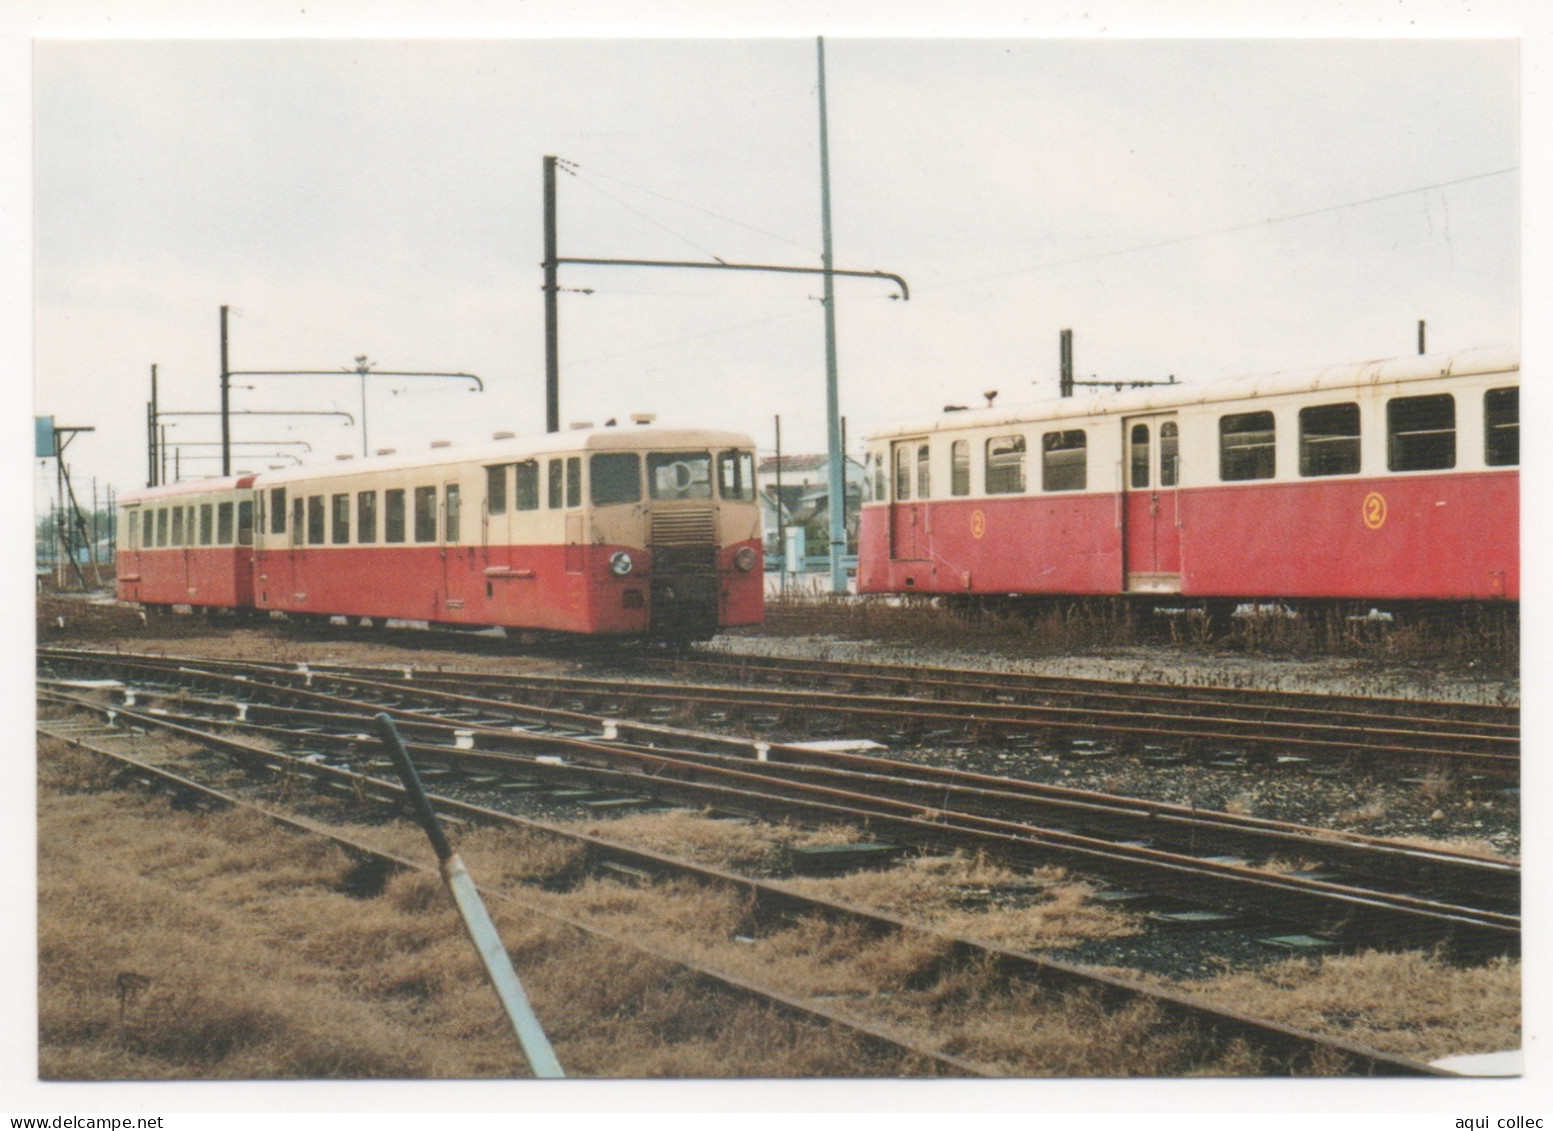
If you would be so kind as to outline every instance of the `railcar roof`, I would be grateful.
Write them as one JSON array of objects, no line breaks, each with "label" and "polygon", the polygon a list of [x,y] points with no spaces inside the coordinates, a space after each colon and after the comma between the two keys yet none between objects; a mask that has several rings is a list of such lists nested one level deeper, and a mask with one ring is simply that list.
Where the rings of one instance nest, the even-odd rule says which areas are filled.
[{"label": "railcar roof", "polygon": [[118,497],[118,505],[129,505],[191,495],[212,493],[250,486],[256,477],[250,473],[237,476],[216,477],[183,481],[171,484],[123,492]]},{"label": "railcar roof", "polygon": [[328,477],[413,469],[451,464],[512,462],[536,456],[564,453],[647,449],[670,450],[686,446],[711,449],[736,447],[753,448],[754,442],[747,434],[730,431],[639,426],[625,426],[551,433],[467,445],[432,448],[386,455],[298,466],[259,474],[254,485],[262,488]]},{"label": "railcar roof", "polygon": [[1413,356],[1303,370],[1231,378],[1202,384],[1180,384],[1119,392],[1097,391],[1081,395],[996,407],[955,411],[885,426],[868,435],[868,441],[933,432],[1017,425],[1035,421],[1152,411],[1192,405],[1332,389],[1347,389],[1406,381],[1519,371],[1519,356],[1516,350],[1472,350],[1443,357]]}]

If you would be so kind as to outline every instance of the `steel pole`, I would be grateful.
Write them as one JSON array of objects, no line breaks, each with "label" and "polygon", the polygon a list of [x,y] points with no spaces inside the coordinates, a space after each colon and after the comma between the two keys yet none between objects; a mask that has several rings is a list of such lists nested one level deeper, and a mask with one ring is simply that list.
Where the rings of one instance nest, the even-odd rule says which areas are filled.
[{"label": "steel pole", "polygon": [[843,556],[845,549],[845,470],[841,439],[835,329],[835,309],[830,198],[827,113],[823,37],[817,37],[819,84],[820,145],[824,287],[828,464],[830,567],[833,595],[845,595],[848,590]]},{"label": "steel pole", "polygon": [[560,431],[558,356],[558,278],[556,212],[556,156],[545,156],[543,162],[544,309],[545,329],[546,431],[552,433]]},{"label": "steel pole", "polygon": [[231,472],[230,449],[230,408],[229,404],[230,382],[230,374],[228,360],[228,307],[223,304],[220,308],[220,339],[221,383],[220,392],[221,412],[222,476],[229,476]]}]

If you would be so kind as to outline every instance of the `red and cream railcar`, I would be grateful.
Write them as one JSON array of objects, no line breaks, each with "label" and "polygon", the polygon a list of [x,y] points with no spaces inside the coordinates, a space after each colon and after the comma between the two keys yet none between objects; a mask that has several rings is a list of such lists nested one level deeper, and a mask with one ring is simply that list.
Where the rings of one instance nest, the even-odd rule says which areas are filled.
[{"label": "red and cream railcar", "polygon": [[249,476],[187,482],[126,494],[120,497],[116,565],[118,598],[153,608],[187,605],[197,608],[248,608],[253,604],[253,477]]},{"label": "red and cream railcar", "polygon": [[1176,594],[1190,598],[1288,598],[1469,601],[1519,599],[1518,453],[1518,356],[1480,353],[1443,359],[1419,357],[1248,380],[1062,399],[1030,407],[949,412],[936,419],[888,428],[869,438],[860,535],[859,588],[862,592],[961,594]]},{"label": "red and cream railcar", "polygon": [[459,450],[438,447],[424,453],[345,461],[327,469],[296,469],[257,476],[253,600],[255,608],[297,614],[426,620],[434,623],[588,634],[705,637],[722,627],[759,623],[763,614],[760,519],[756,501],[752,440],[737,433],[638,427],[568,432]]}]

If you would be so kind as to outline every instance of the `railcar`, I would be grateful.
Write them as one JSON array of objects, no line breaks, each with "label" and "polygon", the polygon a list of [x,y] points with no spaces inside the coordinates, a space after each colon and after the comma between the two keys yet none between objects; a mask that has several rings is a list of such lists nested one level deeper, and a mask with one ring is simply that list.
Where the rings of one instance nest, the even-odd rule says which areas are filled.
[{"label": "railcar", "polygon": [[119,502],[118,543],[116,550],[117,595],[120,599],[158,611],[182,604],[199,609],[247,609],[253,605],[253,475],[185,482],[121,495]]},{"label": "railcar", "polygon": [[1485,351],[1445,358],[1415,357],[1191,387],[1179,386],[1059,399],[1027,407],[974,409],[882,429],[867,440],[858,573],[860,592],[1004,595],[1123,595],[1175,599],[1301,599],[1397,602],[1519,600],[1518,445],[1518,355]]},{"label": "railcar", "polygon": [[[762,543],[751,438],[739,433],[640,427],[575,431],[522,440],[506,437],[466,450],[437,445],[425,452],[343,460],[327,468],[295,468],[237,480],[224,489],[247,493],[251,534],[247,562],[233,567],[243,577],[246,607],[304,618],[416,619],[443,626],[488,627],[574,634],[692,639],[708,637],[722,627],[759,623],[763,615]],[[121,586],[125,600],[144,599]],[[128,503],[147,506],[147,492]]]}]

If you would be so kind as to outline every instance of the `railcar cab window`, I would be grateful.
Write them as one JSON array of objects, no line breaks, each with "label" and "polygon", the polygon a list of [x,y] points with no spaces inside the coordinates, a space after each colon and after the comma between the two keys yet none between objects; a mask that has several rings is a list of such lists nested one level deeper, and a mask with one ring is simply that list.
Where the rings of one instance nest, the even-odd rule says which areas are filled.
[{"label": "railcar cab window", "polygon": [[406,539],[406,491],[402,489],[385,489],[384,496],[384,542],[389,543],[404,543]]},{"label": "railcar cab window", "polygon": [[593,453],[589,463],[589,480],[591,503],[596,506],[639,502],[642,492],[639,454],[633,452],[619,453]]},{"label": "railcar cab window", "polygon": [[579,507],[582,502],[582,464],[581,457],[568,457],[566,461],[566,504],[568,509]]},{"label": "railcar cab window", "polygon": [[547,497],[547,505],[549,509],[562,509],[564,505],[564,494],[565,470],[564,461],[558,459],[547,461],[547,478],[548,482]]},{"label": "railcar cab window", "polygon": [[1485,463],[1489,466],[1518,466],[1518,387],[1488,390],[1485,394],[1484,406],[1485,426]]},{"label": "railcar cab window", "polygon": [[364,544],[375,542],[377,537],[377,495],[375,491],[363,491],[357,493],[357,542]]},{"label": "railcar cab window", "polygon": [[507,513],[507,465],[495,465],[486,467],[487,487],[487,514],[494,516]]},{"label": "railcar cab window", "polygon": [[1087,433],[1081,429],[1044,433],[1042,440],[1043,457],[1042,474],[1042,491],[1084,490],[1087,484]]},{"label": "railcar cab window", "polygon": [[1454,398],[1450,393],[1412,397],[1398,397],[1387,402],[1388,469],[1395,472],[1450,469],[1456,465],[1456,446]]},{"label": "railcar cab window", "polygon": [[514,509],[518,511],[530,511],[539,509],[540,503],[538,461],[530,460],[514,466],[515,489],[514,496]]},{"label": "railcar cab window", "polygon": [[337,493],[331,496],[331,543],[342,544],[350,542],[350,497],[348,493]]},{"label": "railcar cab window", "polygon": [[270,533],[275,534],[284,534],[286,529],[286,488],[282,487],[271,488],[270,495]]},{"label": "railcar cab window", "polygon": [[986,445],[985,494],[1019,494],[1025,491],[1025,438],[1021,435],[989,438]]},{"label": "railcar cab window", "polygon": [[730,450],[720,453],[718,458],[719,478],[719,492],[722,498],[730,501],[753,502],[755,498],[755,474],[753,453],[748,451]]},{"label": "railcar cab window", "polygon": [[237,544],[247,546],[252,545],[254,540],[254,505],[252,501],[240,501],[237,510]]},{"label": "railcar cab window", "polygon": [[1300,476],[1307,477],[1354,474],[1360,471],[1360,414],[1357,402],[1305,407],[1299,412]]},{"label": "railcar cab window", "polygon": [[895,473],[894,477],[895,497],[896,501],[905,501],[911,499],[911,448],[905,444],[897,444],[894,450]]},{"label": "railcar cab window", "polygon": [[647,455],[647,470],[650,494],[653,499],[669,500],[708,499],[712,498],[711,457],[709,452],[654,452]]},{"label": "railcar cab window", "polygon": [[1226,415],[1220,418],[1220,478],[1225,482],[1274,478],[1276,472],[1274,416],[1270,410]]},{"label": "railcar cab window", "polygon": [[435,486],[422,486],[414,489],[414,540],[418,543],[435,542],[437,537],[437,492]]},{"label": "railcar cab window", "polygon": [[971,477],[969,446],[968,440],[954,440],[950,449],[950,485],[951,495],[957,497],[970,495]]}]

